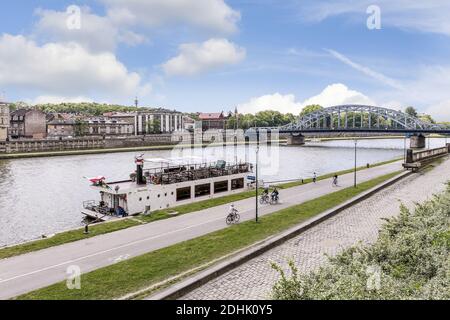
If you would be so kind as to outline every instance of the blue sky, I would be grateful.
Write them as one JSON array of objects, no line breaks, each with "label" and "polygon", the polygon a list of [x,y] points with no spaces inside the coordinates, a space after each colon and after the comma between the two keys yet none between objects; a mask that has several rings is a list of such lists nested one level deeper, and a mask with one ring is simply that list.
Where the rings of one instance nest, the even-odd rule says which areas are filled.
[{"label": "blue sky", "polygon": [[[70,101],[93,101],[130,105],[137,94],[142,105],[175,108],[182,111],[210,111],[233,110],[237,105],[242,112],[254,112],[267,109],[298,113],[308,103],[318,103],[328,106],[344,103],[369,103],[398,109],[411,105],[442,120],[450,120],[450,23],[448,19],[450,4],[444,0],[431,0],[421,3],[412,0],[376,1],[380,11],[381,29],[370,30],[366,25],[371,13],[366,12],[372,1],[328,0],[227,0],[103,0],[81,1],[31,0],[16,2],[1,2],[0,8],[0,89],[6,100],[32,103]],[[74,11],[66,12],[70,5],[77,5],[81,11],[79,17]],[[68,29],[67,20],[80,22],[79,27]]]}]

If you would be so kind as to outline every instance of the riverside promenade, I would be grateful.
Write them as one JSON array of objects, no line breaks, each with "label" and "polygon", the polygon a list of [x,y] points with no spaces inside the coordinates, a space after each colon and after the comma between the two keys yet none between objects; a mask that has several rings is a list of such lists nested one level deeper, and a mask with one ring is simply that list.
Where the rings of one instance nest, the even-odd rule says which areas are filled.
[{"label": "riverside promenade", "polygon": [[281,266],[289,273],[287,262],[293,260],[301,273],[308,273],[327,262],[326,255],[334,256],[343,250],[360,242],[367,244],[374,242],[378,236],[378,232],[385,219],[399,214],[401,202],[410,209],[414,208],[415,203],[420,203],[445,190],[446,184],[450,179],[450,161],[449,158],[433,170],[411,175],[379,192],[373,196],[341,212],[337,215],[301,234],[215,279],[189,293],[180,299],[189,300],[249,300],[270,299],[271,289],[279,278],[279,274],[271,268],[271,261]]},{"label": "riverside promenade", "polygon": [[[85,273],[103,267],[165,247],[210,233],[227,227],[225,221],[229,205],[223,205],[208,209],[107,234],[7,259],[0,260],[0,299],[6,299],[41,288],[66,279],[68,266],[77,266]],[[332,187],[331,180],[323,180],[313,184],[308,184],[280,191],[281,203],[275,206],[263,206],[260,211],[260,215],[266,215],[336,191],[337,188]],[[358,172],[358,182],[364,182],[386,174],[401,170],[401,161],[373,168]],[[240,212],[242,221],[254,219],[255,198],[235,202],[235,206]],[[353,174],[348,174],[340,177],[340,184],[341,188],[353,186]]]}]

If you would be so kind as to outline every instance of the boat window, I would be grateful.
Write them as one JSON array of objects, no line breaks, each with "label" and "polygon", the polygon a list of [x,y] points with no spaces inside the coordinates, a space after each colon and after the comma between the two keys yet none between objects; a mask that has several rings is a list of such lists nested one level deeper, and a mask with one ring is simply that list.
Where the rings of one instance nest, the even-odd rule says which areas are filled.
[{"label": "boat window", "polygon": [[218,193],[227,192],[228,190],[228,181],[222,181],[218,182],[215,182],[214,185],[214,193]]},{"label": "boat window", "polygon": [[191,198],[191,187],[184,187],[186,188],[181,188],[177,189],[177,201],[181,201],[186,200]]},{"label": "boat window", "polygon": [[211,194],[211,184],[202,184],[204,185],[199,185],[195,186],[195,195],[196,199],[198,197],[206,196]]},{"label": "boat window", "polygon": [[244,187],[244,178],[239,178],[241,179],[233,179],[231,182],[231,190],[243,189]]}]

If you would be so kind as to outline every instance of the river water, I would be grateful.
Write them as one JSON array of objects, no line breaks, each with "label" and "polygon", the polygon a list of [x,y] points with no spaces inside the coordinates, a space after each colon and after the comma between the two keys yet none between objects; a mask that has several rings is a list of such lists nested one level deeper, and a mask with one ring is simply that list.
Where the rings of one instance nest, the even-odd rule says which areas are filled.
[{"label": "river water", "polygon": [[[89,188],[89,184],[85,177],[104,175],[108,181],[127,180],[131,172],[135,170],[134,159],[140,152],[121,153],[8,160],[0,160],[0,247],[36,239],[42,236],[82,226],[81,206],[83,201],[98,199],[97,192]],[[274,145],[260,148],[259,153],[260,173],[263,179],[268,182],[311,177],[314,172],[320,175],[340,170],[352,168],[354,163],[354,142],[347,140],[340,141],[312,142],[303,147],[283,146]],[[215,147],[145,152],[145,158],[192,156],[201,157],[205,159],[222,159],[255,162],[256,150],[255,146],[227,147]],[[358,140],[357,159],[358,166],[389,160],[403,156],[404,152],[404,140],[399,139]],[[430,148],[444,146],[444,139],[430,139]]]}]

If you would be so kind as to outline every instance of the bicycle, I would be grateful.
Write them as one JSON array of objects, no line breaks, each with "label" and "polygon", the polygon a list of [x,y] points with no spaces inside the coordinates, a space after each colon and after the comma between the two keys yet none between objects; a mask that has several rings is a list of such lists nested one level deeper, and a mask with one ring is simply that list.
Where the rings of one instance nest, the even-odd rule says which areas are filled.
[{"label": "bicycle", "polygon": [[279,196],[271,196],[270,199],[270,204],[273,205],[278,204],[279,200]]},{"label": "bicycle", "polygon": [[263,194],[260,198],[260,204],[262,205],[271,203],[270,202],[269,195],[267,194]]},{"label": "bicycle", "polygon": [[237,210],[235,210],[227,216],[226,221],[227,225],[236,224],[240,221],[240,216],[237,212]]}]

